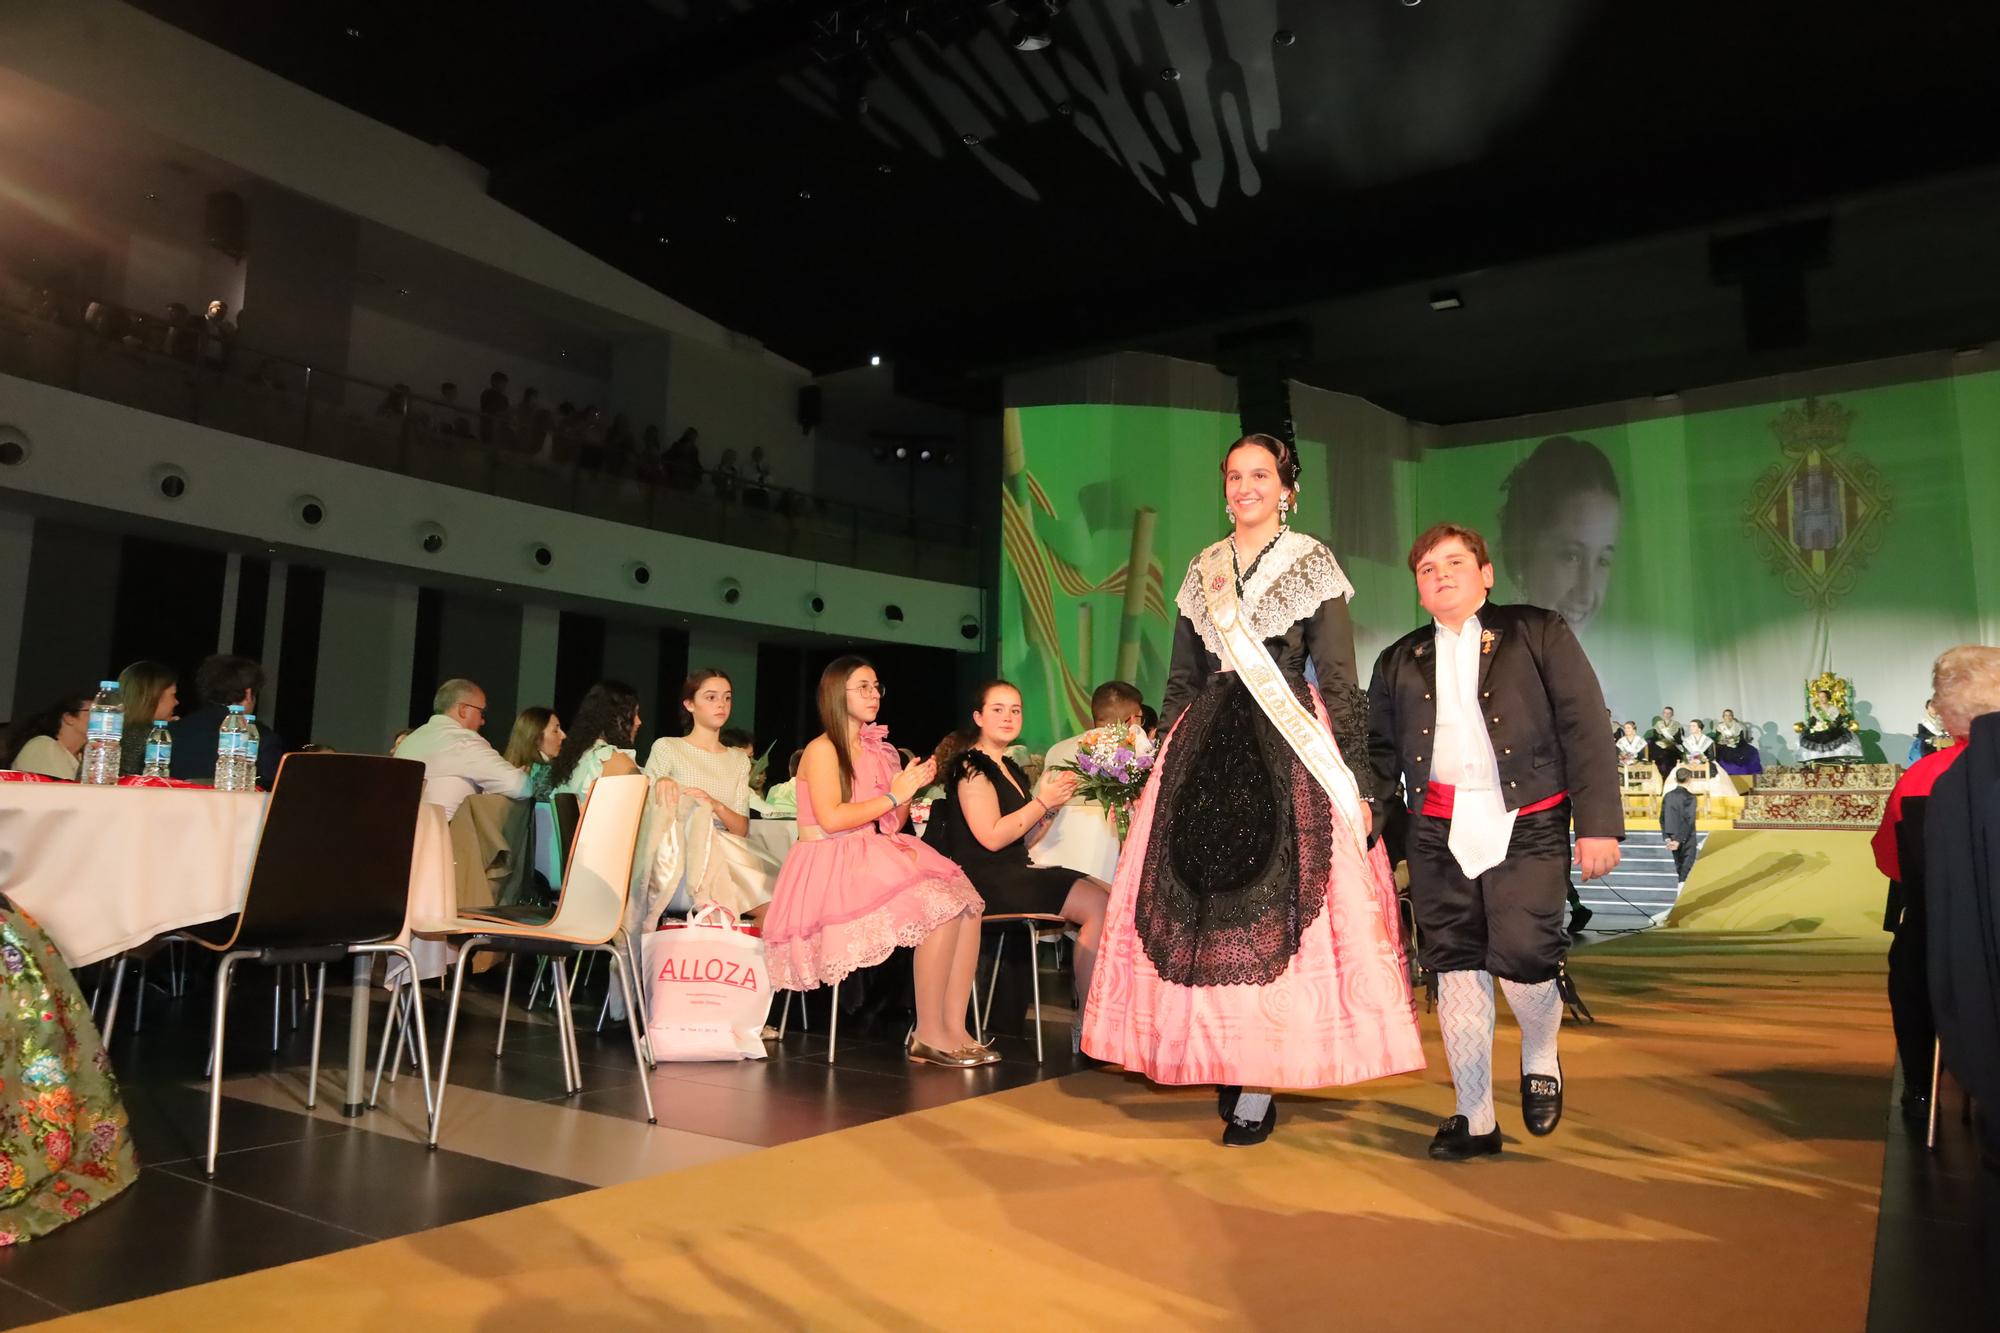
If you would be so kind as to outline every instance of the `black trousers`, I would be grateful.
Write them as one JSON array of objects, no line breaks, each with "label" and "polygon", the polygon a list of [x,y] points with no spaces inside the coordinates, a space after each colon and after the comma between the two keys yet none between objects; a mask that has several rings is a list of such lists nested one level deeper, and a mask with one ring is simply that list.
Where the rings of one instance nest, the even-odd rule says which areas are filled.
[{"label": "black trousers", "polygon": [[1505,980],[1530,984],[1555,979],[1569,946],[1563,914],[1569,889],[1571,805],[1566,801],[1552,809],[1516,818],[1506,859],[1474,880],[1466,879],[1447,845],[1450,819],[1412,814],[1408,852],[1411,901],[1418,928],[1420,962],[1437,972],[1483,970]]},{"label": "black trousers", "polygon": [[1936,1035],[1930,999],[1925,928],[1921,918],[1913,922],[1907,917],[1893,936],[1888,953],[1887,989],[1899,1061],[1902,1067],[1906,1096],[1928,1096]]},{"label": "black trousers", "polygon": [[1698,833],[1690,833],[1672,853],[1675,866],[1677,879],[1684,884],[1688,879],[1696,861],[1699,837]]}]

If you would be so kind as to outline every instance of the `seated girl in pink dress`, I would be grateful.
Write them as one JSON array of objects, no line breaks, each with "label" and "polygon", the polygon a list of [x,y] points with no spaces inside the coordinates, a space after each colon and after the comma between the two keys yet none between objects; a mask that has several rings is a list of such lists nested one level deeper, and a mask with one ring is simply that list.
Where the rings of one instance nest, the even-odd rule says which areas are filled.
[{"label": "seated girl in pink dress", "polygon": [[913,947],[917,1021],[905,1049],[912,1062],[967,1068],[997,1061],[998,1055],[975,1041],[964,1025],[978,957],[982,900],[959,866],[903,830],[912,796],[934,781],[935,763],[929,759],[902,766],[884,727],[874,723],[884,695],[873,666],[857,656],[836,659],[822,675],[817,702],[825,731],[806,747],[796,783],[800,837],[782,867],[762,928],[773,987],[801,991],[839,982],[853,971],[880,963],[898,946]]}]

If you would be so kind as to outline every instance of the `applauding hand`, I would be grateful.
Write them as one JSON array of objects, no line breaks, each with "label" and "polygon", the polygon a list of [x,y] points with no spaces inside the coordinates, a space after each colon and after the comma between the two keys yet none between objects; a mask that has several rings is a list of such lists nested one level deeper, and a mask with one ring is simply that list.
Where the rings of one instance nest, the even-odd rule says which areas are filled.
[{"label": "applauding hand", "polygon": [[907,804],[917,792],[930,785],[935,777],[936,765],[934,759],[914,760],[890,781],[890,794],[898,805]]},{"label": "applauding hand", "polygon": [[1072,798],[1078,788],[1078,777],[1076,773],[1064,770],[1045,773],[1036,796],[1051,812]]}]

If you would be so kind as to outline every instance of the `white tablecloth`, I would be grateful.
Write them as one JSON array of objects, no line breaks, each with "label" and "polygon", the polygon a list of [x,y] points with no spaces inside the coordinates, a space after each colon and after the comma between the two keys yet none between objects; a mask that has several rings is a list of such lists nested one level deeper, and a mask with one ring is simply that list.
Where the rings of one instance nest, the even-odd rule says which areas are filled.
[{"label": "white tablecloth", "polygon": [[[158,935],[234,914],[244,902],[267,798],[262,794],[178,789],[0,783],[0,890],[40,923],[73,969],[115,955]],[[421,805],[410,879],[410,919],[452,914],[456,907],[449,834],[440,806]],[[420,972],[435,976],[420,955]]]}]

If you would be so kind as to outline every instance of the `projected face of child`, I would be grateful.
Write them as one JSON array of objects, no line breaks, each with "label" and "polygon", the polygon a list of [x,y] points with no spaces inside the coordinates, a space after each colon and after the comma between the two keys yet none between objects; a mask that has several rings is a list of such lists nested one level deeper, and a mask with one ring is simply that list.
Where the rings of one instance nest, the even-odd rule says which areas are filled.
[{"label": "projected face of child", "polygon": [[1573,493],[1547,515],[1528,543],[1525,567],[1512,571],[1524,602],[1560,611],[1573,629],[1580,633],[1602,608],[1622,523],[1620,500],[1597,490]]}]

